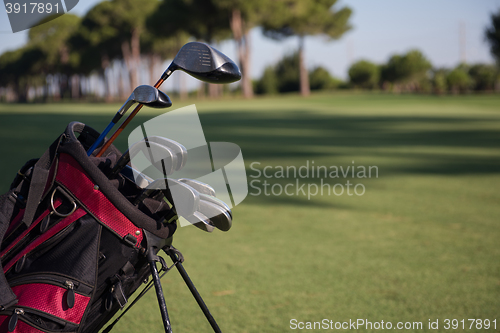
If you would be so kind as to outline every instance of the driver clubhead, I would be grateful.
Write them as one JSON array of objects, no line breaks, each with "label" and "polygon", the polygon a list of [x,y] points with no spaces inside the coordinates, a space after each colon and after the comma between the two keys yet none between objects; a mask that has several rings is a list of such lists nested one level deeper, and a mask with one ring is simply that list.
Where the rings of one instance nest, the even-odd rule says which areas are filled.
[{"label": "driver clubhead", "polygon": [[241,73],[237,65],[228,57],[214,48],[204,43],[198,42],[191,42],[184,45],[179,51],[166,72],[169,71],[181,70],[202,81],[210,83],[230,83],[235,82],[241,79]]}]

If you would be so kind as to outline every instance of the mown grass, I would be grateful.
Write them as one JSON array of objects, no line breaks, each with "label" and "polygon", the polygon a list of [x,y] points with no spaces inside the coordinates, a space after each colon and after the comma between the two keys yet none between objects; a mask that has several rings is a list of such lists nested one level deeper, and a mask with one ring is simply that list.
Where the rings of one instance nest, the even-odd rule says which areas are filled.
[{"label": "mown grass", "polygon": [[[499,223],[500,209],[500,96],[427,96],[371,94],[321,94],[305,99],[293,95],[252,100],[206,101],[196,103],[208,141],[228,141],[240,144],[247,167],[247,175],[261,191],[265,179],[270,185],[295,183],[296,179],[254,177],[266,167],[314,165],[333,166],[378,166],[378,178],[323,179],[323,183],[364,183],[365,195],[315,195],[309,199],[305,195],[256,196],[254,187],[245,201],[234,209],[234,226],[229,232],[208,234],[191,227],[178,229],[174,244],[186,257],[185,266],[224,332],[289,332],[291,319],[306,321],[365,319],[374,322],[423,322],[423,330],[428,332],[428,320],[439,320],[442,332],[445,319],[497,319],[496,331],[500,331],[500,227]],[[101,131],[120,105],[88,104],[0,105],[0,136],[1,140],[0,185],[5,192],[17,169],[28,159],[40,156],[70,121],[79,120]],[[173,271],[162,280],[174,332],[209,332],[210,328],[177,272]],[[114,332],[163,331],[155,294],[151,292],[115,326]],[[134,121],[135,127],[157,114],[144,109]],[[321,178],[298,179],[302,184],[321,184]],[[117,143],[120,149],[126,149],[126,135],[122,135]]]}]

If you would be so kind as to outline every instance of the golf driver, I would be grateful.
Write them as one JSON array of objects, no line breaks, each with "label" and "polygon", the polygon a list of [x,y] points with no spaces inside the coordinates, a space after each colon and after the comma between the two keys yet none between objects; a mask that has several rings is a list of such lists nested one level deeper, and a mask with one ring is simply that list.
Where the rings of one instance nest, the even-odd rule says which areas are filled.
[{"label": "golf driver", "polygon": [[[159,88],[166,79],[171,76],[174,71],[179,70],[183,71],[200,80],[211,83],[229,83],[238,81],[241,77],[241,73],[235,63],[226,56],[220,52],[206,44],[198,42],[191,42],[186,44],[181,48],[172,62],[153,87]],[[112,136],[101,149],[96,156],[101,157],[109,147],[140,110],[143,104],[138,104],[133,111],[115,132]]]},{"label": "golf driver", "polygon": [[210,196],[215,197],[215,190],[209,185],[200,181],[186,178],[181,178],[177,180],[181,182],[182,182],[194,188],[201,194],[205,194]]},{"label": "golf driver", "polygon": [[137,87],[115,115],[112,120],[98,138],[88,150],[86,155],[90,156],[103,140],[112,128],[128,110],[134,103],[140,103],[138,104],[154,108],[166,108],[172,105],[170,98],[166,94],[154,87],[147,85],[142,85]]},{"label": "golf driver", "polygon": [[111,179],[115,178],[118,174],[130,161],[133,158],[141,151],[147,159],[159,170],[166,176],[173,173],[178,163],[176,154],[170,149],[157,143],[151,142],[147,142],[143,140],[132,145],[119,159],[111,171],[108,176]]}]

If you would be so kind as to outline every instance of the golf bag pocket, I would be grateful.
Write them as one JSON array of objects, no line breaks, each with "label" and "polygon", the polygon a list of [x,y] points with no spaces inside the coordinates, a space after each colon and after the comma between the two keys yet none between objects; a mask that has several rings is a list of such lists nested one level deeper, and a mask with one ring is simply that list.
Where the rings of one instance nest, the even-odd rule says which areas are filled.
[{"label": "golf bag pocket", "polygon": [[95,287],[97,278],[97,264],[99,253],[99,239],[101,232],[101,225],[82,208],[78,208],[71,214],[60,220],[44,232],[36,237],[10,260],[4,266],[5,275],[18,302],[6,310],[9,318],[6,323],[0,324],[0,333],[9,332],[25,332],[25,330],[17,327],[22,321],[21,327],[28,325],[36,329],[32,332],[76,332],[88,309]]},{"label": "golf bag pocket", "polygon": [[[6,319],[9,332],[26,332],[21,327],[17,330],[19,323],[21,322],[38,330],[47,331],[68,332],[72,332],[77,330],[90,300],[90,294],[92,287],[76,280],[71,280],[70,278],[56,275],[38,275],[34,276],[26,277],[13,283],[28,282],[24,284],[14,285],[12,289],[18,298],[18,302],[12,310],[8,319]],[[0,332],[4,332],[1,327]]]}]

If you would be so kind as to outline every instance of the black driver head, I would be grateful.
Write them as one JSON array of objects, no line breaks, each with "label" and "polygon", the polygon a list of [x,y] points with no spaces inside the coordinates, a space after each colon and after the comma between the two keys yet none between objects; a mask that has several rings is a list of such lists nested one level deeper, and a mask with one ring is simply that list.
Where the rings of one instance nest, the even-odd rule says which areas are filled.
[{"label": "black driver head", "polygon": [[206,44],[198,42],[191,42],[184,45],[180,50],[164,74],[166,76],[170,75],[165,73],[177,70],[181,70],[198,79],[205,82],[222,84],[235,82],[241,79],[241,73],[237,65],[229,58],[219,51]]}]

